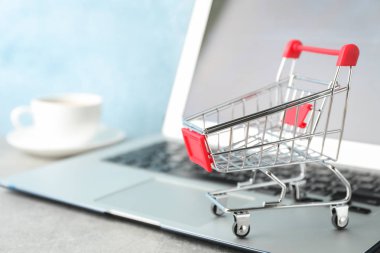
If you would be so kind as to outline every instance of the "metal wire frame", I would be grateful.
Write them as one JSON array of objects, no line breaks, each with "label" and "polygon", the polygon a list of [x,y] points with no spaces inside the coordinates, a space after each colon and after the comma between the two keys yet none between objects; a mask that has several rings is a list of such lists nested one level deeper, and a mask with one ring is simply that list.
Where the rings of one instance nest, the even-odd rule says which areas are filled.
[{"label": "metal wire frame", "polygon": [[[339,154],[341,140],[343,133],[347,107],[349,86],[351,74],[351,67],[349,71],[347,85],[343,86],[338,84],[338,79],[340,67],[337,68],[333,81],[328,82],[294,74],[295,61],[292,61],[289,77],[250,93],[187,118],[183,124],[194,130],[205,135],[207,139],[216,134],[217,138],[217,147],[209,146],[210,153],[214,161],[213,169],[225,172],[280,166],[287,164],[296,164],[319,160],[324,161],[329,160],[336,161]],[[312,115],[308,119],[307,128],[303,130],[295,126],[291,127],[284,125],[285,111],[296,107],[295,123],[297,123],[300,106],[307,103],[313,103]],[[340,129],[329,130],[329,124],[332,107],[334,100],[334,96],[345,91],[345,100],[342,124]],[[327,135],[339,134],[339,140],[336,157],[324,155],[324,147]],[[313,93],[309,90],[294,87],[294,82],[298,80],[320,84],[328,87],[321,91]],[[328,100],[327,116],[324,131],[316,131],[318,125],[327,100]],[[275,101],[269,100],[269,108],[261,110],[259,100],[265,93],[270,96],[275,95]],[[311,140],[316,136],[322,136],[321,151],[310,150]],[[237,142],[233,142],[236,125],[242,127],[245,132],[245,138]],[[246,115],[246,102],[256,98],[256,112]],[[231,110],[231,120],[220,122],[221,111]],[[227,146],[221,148],[220,135],[227,132],[229,136],[229,141]],[[207,128],[206,118],[216,115],[216,122]],[[235,118],[235,110],[237,105],[241,105],[243,116]],[[267,119],[279,113],[281,114],[281,119],[274,125],[272,120]],[[289,153],[289,159],[284,159],[285,154],[281,152],[281,146],[285,146]],[[259,130],[257,135],[250,135],[250,130],[252,125]],[[297,140],[307,140],[306,146],[295,145]],[[280,79],[284,62],[282,62],[276,79]],[[266,162],[268,155],[274,157],[273,162]],[[276,141],[270,141],[266,136],[277,137]],[[287,94],[283,95],[284,85]],[[264,126],[260,133],[260,125]],[[319,100],[321,105],[316,107]],[[201,124],[193,123],[198,120]],[[240,151],[244,155],[237,155]],[[259,122],[263,120],[263,124]]]},{"label": "metal wire frame", "polygon": [[[335,167],[325,163],[321,162],[320,164],[324,166],[330,170],[338,179],[344,186],[346,190],[346,195],[342,199],[338,200],[322,202],[312,202],[293,204],[283,204],[279,203],[275,205],[269,205],[265,202],[259,206],[254,206],[242,208],[231,208],[227,207],[220,202],[220,197],[229,193],[260,188],[270,186],[276,185],[276,182],[267,182],[255,184],[251,183],[244,184],[240,186],[228,189],[220,190],[212,192],[208,192],[206,195],[211,201],[214,204],[221,210],[225,213],[232,213],[249,211],[260,210],[270,208],[278,209],[283,208],[311,207],[326,206],[332,206],[343,205],[349,202],[351,198],[352,190],[350,184],[347,180]],[[288,184],[294,182],[298,182],[304,179],[304,175],[300,174],[298,177],[290,178],[281,180],[282,183]]]},{"label": "metal wire frame", "polygon": [[[340,172],[328,162],[338,160],[346,116],[352,70],[349,66],[347,83],[342,84],[338,82],[341,67],[337,67],[334,77],[331,83],[303,76],[294,73],[296,60],[292,60],[288,78],[281,78],[286,59],[283,59],[276,77],[277,82],[245,95],[187,118],[183,123],[193,130],[205,135],[207,148],[213,160],[212,169],[225,173],[232,173],[247,170],[252,171],[252,176],[248,181],[239,183],[233,188],[209,192],[206,195],[213,204],[213,211],[217,216],[227,212],[233,214],[235,223],[249,232],[249,222],[250,212],[270,208],[275,209],[286,208],[330,206],[331,212],[339,217],[335,225],[342,229],[348,223],[348,206],[352,193],[350,184]],[[300,185],[305,182],[305,163],[318,163],[329,169],[347,190],[343,199],[320,202],[282,203],[288,185],[292,187],[295,200],[300,200]],[[247,207],[233,208],[228,207],[227,202],[229,193],[265,187],[275,185],[282,188],[277,201],[264,202],[260,205],[252,205]],[[335,105],[334,98],[338,95],[344,95],[342,118],[340,126],[336,129],[330,127],[330,121],[332,110]],[[272,168],[287,165],[300,165],[300,176],[284,179],[278,179],[272,172]],[[338,133],[339,138],[335,157],[325,154],[324,149],[327,136]],[[312,103],[311,114],[304,120],[306,124],[305,129],[298,126],[301,105]],[[298,88],[294,85],[296,81],[303,81],[308,83],[324,85],[322,89],[316,92],[311,90]],[[255,176],[258,171],[264,173],[273,181],[262,183],[255,183]],[[294,124],[285,123],[287,110],[295,110]],[[311,142],[318,137],[323,138],[319,148],[312,147]],[[250,100],[255,102],[254,106],[256,111],[247,114]],[[261,106],[260,101],[269,94],[268,106]],[[221,114],[230,110],[230,118],[223,119]],[[238,135],[241,131],[244,137],[235,141],[233,136]],[[224,136],[228,137],[228,145],[220,143]],[[237,116],[236,109],[241,106],[242,115]],[[216,122],[206,122],[209,118],[216,117]],[[244,236],[248,234],[239,234],[234,230],[235,235]],[[216,136],[217,144],[211,142]],[[322,116],[326,115],[323,123]]]}]

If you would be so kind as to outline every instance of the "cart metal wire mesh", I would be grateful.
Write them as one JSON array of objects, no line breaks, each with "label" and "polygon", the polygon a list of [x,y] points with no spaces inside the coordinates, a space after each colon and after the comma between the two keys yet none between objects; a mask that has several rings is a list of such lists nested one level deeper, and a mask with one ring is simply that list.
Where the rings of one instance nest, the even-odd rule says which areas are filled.
[{"label": "cart metal wire mesh", "polygon": [[[343,132],[345,111],[347,99],[336,99],[334,104],[334,97],[348,97],[348,87],[335,83],[327,83],[293,74],[292,78],[283,79],[262,89],[185,119],[184,124],[191,129],[205,136],[213,163],[213,169],[223,172],[231,172],[265,167],[269,167],[323,160],[337,160],[340,141],[336,148],[336,154],[327,154],[324,150],[324,145],[327,137],[336,137],[341,138]],[[339,117],[342,125],[336,126],[329,123],[332,110],[335,118]],[[315,91],[309,88],[301,87],[301,85],[308,85],[315,89],[318,84],[321,91]]]},{"label": "cart metal wire mesh", "polygon": [[[224,173],[237,173],[244,170],[259,170],[265,173],[273,167],[314,162],[324,163],[337,160],[344,128],[352,69],[356,64],[359,54],[358,48],[353,44],[344,45],[340,50],[325,49],[305,46],[298,40],[292,40],[287,44],[275,82],[257,90],[186,118],[184,122],[183,135],[190,159],[208,171],[214,170]],[[295,73],[295,64],[302,51],[338,56],[337,67],[333,78],[327,82]],[[219,202],[215,201],[216,205],[225,212],[231,211]],[[273,175],[267,175],[278,184],[284,183]],[[283,78],[284,67],[289,68],[289,74]],[[216,195],[210,192],[210,196],[216,200],[218,194],[224,193],[219,191]],[[347,199],[351,197],[351,190],[347,185]],[[278,204],[280,204],[284,194],[282,191]],[[347,200],[343,200],[337,204],[344,204]],[[290,64],[286,64],[288,59],[292,60]],[[329,201],[326,205],[333,205]]]}]

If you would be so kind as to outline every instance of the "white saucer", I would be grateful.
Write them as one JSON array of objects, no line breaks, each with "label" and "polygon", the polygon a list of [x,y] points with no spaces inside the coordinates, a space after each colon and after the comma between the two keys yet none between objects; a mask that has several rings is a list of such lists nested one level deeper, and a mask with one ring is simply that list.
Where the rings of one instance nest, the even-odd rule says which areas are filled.
[{"label": "white saucer", "polygon": [[102,126],[93,138],[84,143],[80,143],[64,144],[50,141],[35,134],[34,129],[28,128],[11,131],[6,137],[7,142],[12,146],[22,151],[36,156],[52,158],[58,158],[65,157],[77,154],[98,148],[114,144],[123,140],[125,137],[124,133],[119,130],[103,127]]}]

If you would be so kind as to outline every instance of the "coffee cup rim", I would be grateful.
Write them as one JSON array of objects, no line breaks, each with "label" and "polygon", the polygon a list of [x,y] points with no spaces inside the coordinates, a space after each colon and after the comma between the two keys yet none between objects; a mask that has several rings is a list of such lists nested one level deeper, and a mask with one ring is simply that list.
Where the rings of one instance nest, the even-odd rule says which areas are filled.
[{"label": "coffee cup rim", "polygon": [[[102,103],[102,99],[100,95],[89,93],[61,93],[63,94],[59,94],[47,96],[43,96],[38,98],[32,99],[31,103],[34,104],[55,105],[53,106],[75,107],[87,107],[98,106]],[[63,104],[56,103],[56,101],[53,102],[52,100],[58,100],[70,102],[70,101],[74,101],[74,103],[67,103],[63,105]]]}]

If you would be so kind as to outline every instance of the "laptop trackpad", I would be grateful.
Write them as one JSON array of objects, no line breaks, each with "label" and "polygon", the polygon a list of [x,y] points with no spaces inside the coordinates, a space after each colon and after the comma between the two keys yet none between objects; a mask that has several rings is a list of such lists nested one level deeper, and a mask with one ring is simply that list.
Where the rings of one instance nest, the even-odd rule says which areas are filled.
[{"label": "laptop trackpad", "polygon": [[153,179],[141,183],[131,187],[125,188],[97,199],[96,202],[100,203],[108,208],[121,212],[134,215],[141,215],[142,218],[158,220],[158,222],[165,221],[180,223],[195,226],[200,226],[209,222],[213,217],[210,211],[210,202],[205,196],[205,191],[195,188]]}]

